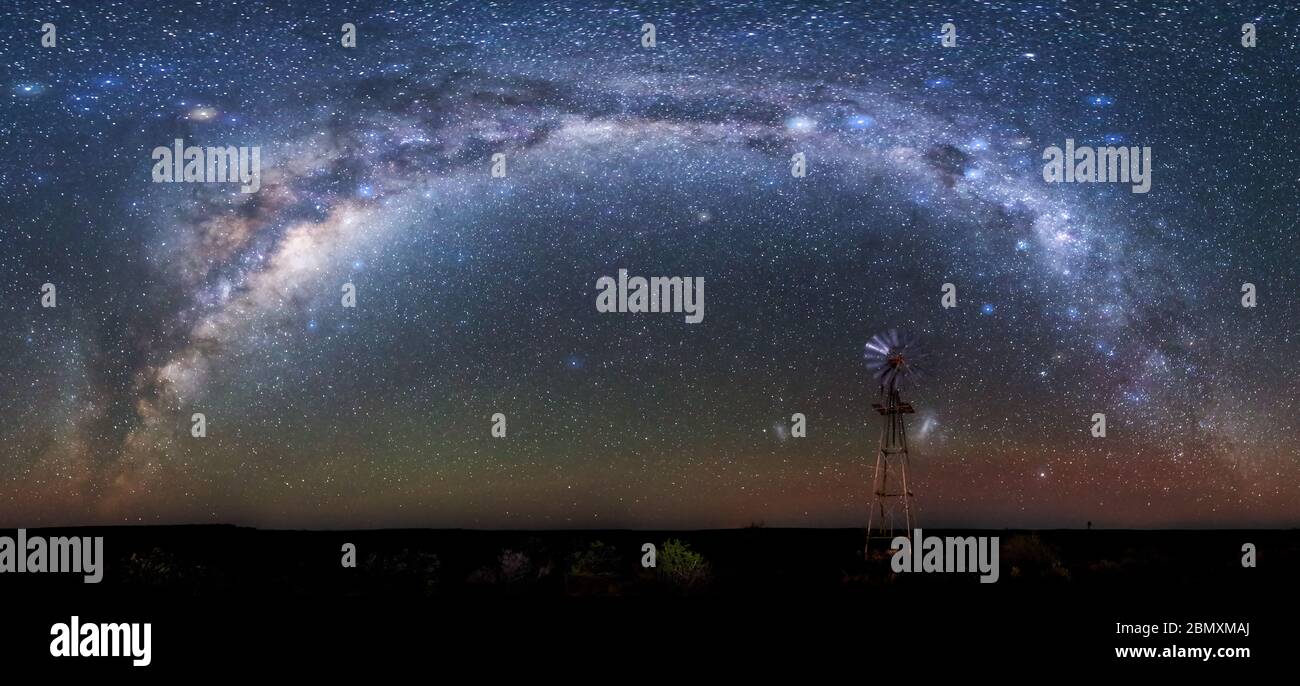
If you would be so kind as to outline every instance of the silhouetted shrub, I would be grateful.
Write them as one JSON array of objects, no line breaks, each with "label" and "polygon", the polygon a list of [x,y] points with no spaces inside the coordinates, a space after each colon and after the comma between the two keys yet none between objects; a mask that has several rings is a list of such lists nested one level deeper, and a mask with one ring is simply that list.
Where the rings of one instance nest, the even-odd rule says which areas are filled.
[{"label": "silhouetted shrub", "polygon": [[184,572],[177,563],[174,556],[154,546],[148,553],[131,553],[128,557],[121,572],[123,580],[128,583],[152,586],[158,586],[175,584],[184,576]]},{"label": "silhouetted shrub", "polygon": [[390,586],[408,589],[414,588],[426,594],[431,594],[438,586],[441,563],[436,554],[404,549],[397,553],[383,556],[373,553],[369,555],[363,567],[367,574]]},{"label": "silhouetted shrub", "polygon": [[702,555],[691,550],[689,545],[677,539],[670,539],[663,544],[658,552],[656,569],[659,577],[681,590],[691,590],[707,584],[711,574],[711,567]]},{"label": "silhouetted shrub", "polygon": [[618,572],[619,560],[616,550],[600,541],[595,541],[582,550],[572,555],[569,567],[569,574],[575,576],[590,576],[605,577],[616,576]]},{"label": "silhouetted shrub", "polygon": [[501,552],[495,566],[484,566],[473,572],[467,579],[467,583],[476,584],[518,584],[534,582],[550,574],[550,564],[539,567],[535,566],[532,561],[525,552],[506,549]]},{"label": "silhouetted shrub", "polygon": [[1003,545],[1001,556],[1003,567],[1009,569],[1011,578],[1042,579],[1069,579],[1069,570],[1063,566],[1059,558],[1059,552],[1055,547],[1045,543],[1035,534],[1011,536]]}]

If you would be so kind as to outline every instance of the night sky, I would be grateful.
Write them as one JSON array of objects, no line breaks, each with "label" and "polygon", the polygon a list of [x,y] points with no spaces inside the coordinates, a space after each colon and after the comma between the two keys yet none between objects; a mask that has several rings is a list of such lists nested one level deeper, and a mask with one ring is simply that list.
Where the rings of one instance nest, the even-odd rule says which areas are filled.
[{"label": "night sky", "polygon": [[[921,526],[1055,527],[1284,526],[1300,525],[1300,171],[1300,13],[1281,3],[1084,3],[710,2],[706,3],[220,2],[5,3],[0,30],[0,522],[7,526],[106,523],[223,522],[275,527],[598,527],[863,526],[878,430],[863,344],[890,328],[914,332],[929,351],[924,376],[908,381],[913,487]],[[152,183],[150,151],[178,137],[193,145],[261,146],[261,191],[243,195],[234,184]],[[1152,190],[1134,194],[1127,184],[1046,184],[1041,152],[1065,141],[1152,147]],[[704,277],[706,315],[597,313],[595,280],[624,268],[634,275]],[[940,46],[940,24],[957,24],[957,48]],[[1241,47],[1241,23],[1258,25],[1258,47]],[[193,412],[207,415],[207,438],[189,435]],[[57,25],[57,48],[41,48],[42,23]],[[1258,287],[1258,308],[1242,308],[1242,283]],[[43,283],[57,285],[57,308],[40,307]],[[943,283],[957,285],[957,308],[940,307]],[[357,47],[340,46],[342,23],[357,25]],[[808,416],[807,438],[790,435],[793,413]],[[507,177],[491,178],[491,156],[506,153]],[[356,284],[357,308],[341,307],[342,284]],[[1095,412],[1107,414],[1107,437],[1089,435]],[[642,23],[655,23],[657,47],[641,47]],[[807,155],[807,178],[790,175],[794,153]],[[495,412],[507,415],[507,437],[490,436]]]}]

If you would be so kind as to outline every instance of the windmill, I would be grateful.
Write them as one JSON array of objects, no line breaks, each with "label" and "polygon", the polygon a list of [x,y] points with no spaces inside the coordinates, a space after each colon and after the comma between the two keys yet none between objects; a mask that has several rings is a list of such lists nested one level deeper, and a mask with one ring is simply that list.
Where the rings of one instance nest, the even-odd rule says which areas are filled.
[{"label": "windmill", "polygon": [[892,330],[875,336],[866,344],[864,357],[868,368],[879,385],[880,401],[871,405],[882,417],[882,426],[874,469],[873,492],[867,528],[866,553],[869,557],[873,539],[883,538],[889,541],[894,537],[898,522],[897,517],[900,508],[906,535],[910,536],[915,524],[909,478],[909,458],[904,415],[915,413],[912,404],[901,399],[899,386],[915,378],[920,371],[915,362],[921,357],[916,336]]}]

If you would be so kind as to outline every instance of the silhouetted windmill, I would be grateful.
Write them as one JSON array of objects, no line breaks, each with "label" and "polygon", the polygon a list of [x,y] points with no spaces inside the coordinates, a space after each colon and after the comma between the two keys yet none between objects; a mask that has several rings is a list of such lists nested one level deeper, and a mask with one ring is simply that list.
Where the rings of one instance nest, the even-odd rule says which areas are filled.
[{"label": "silhouetted windmill", "polygon": [[920,352],[916,337],[892,330],[875,336],[865,346],[865,357],[868,368],[879,384],[880,400],[871,406],[882,416],[882,426],[874,470],[873,493],[867,528],[866,554],[869,558],[873,538],[885,538],[887,542],[896,536],[896,512],[901,508],[906,534],[910,536],[915,524],[909,475],[909,457],[904,415],[915,413],[912,404],[901,399],[899,387],[904,382],[914,378],[920,370],[916,365]]}]

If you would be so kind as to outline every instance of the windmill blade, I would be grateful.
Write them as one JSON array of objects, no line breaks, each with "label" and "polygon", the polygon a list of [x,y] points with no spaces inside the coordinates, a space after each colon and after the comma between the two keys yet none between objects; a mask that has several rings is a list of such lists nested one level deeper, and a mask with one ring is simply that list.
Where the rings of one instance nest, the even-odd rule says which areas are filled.
[{"label": "windmill blade", "polygon": [[867,367],[882,388],[895,388],[901,381],[918,378],[923,372],[923,367],[917,363],[925,358],[918,336],[912,332],[890,329],[874,336],[864,345],[864,359]]}]

